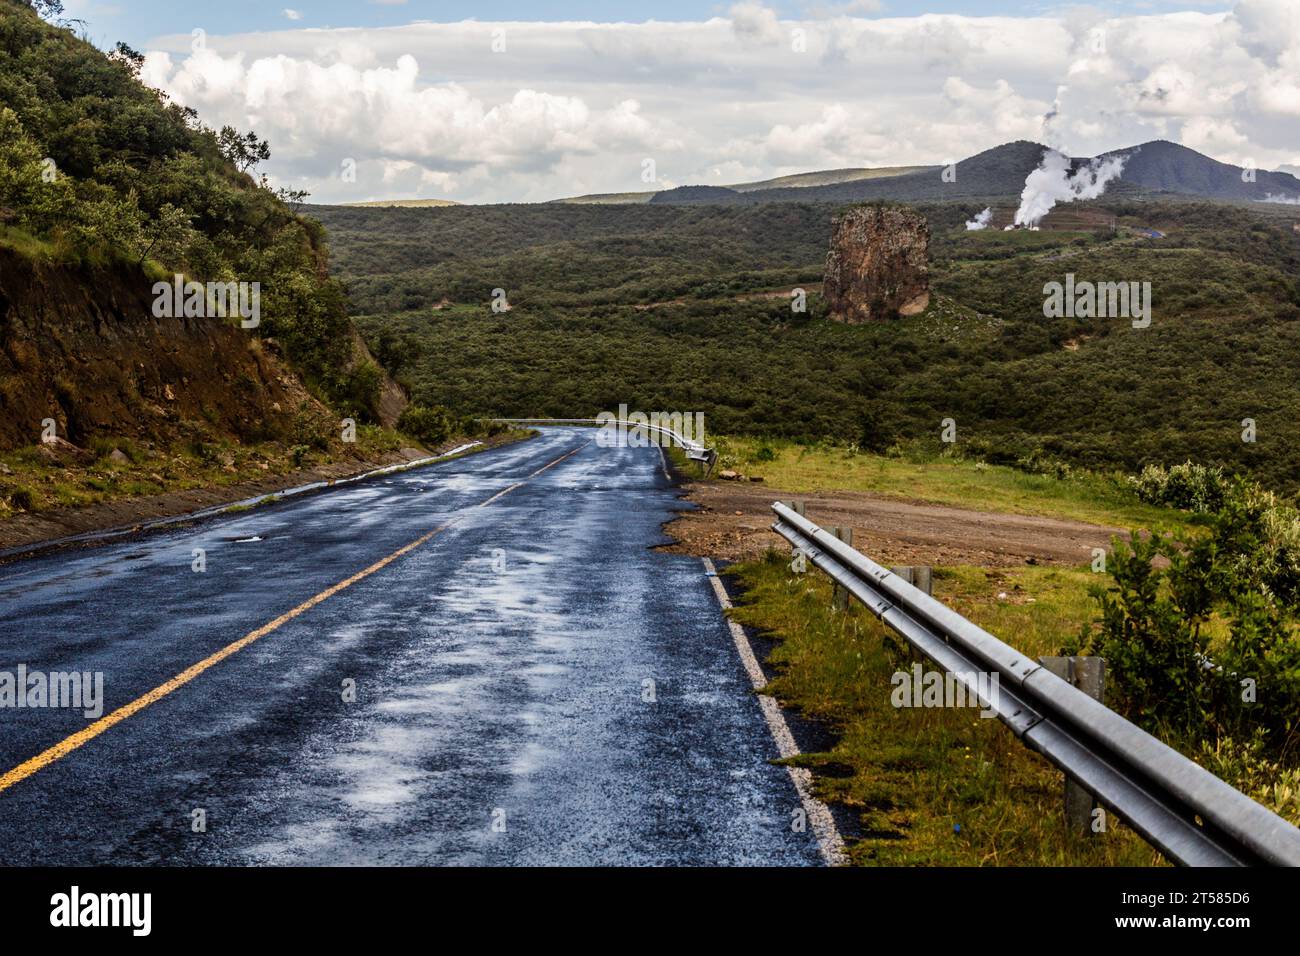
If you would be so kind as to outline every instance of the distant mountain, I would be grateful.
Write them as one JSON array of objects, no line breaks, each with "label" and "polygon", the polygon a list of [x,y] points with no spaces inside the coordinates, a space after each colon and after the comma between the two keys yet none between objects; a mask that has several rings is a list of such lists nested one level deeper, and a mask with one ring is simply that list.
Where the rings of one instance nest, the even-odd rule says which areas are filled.
[{"label": "distant mountain", "polygon": [[[1023,140],[988,150],[956,164],[956,177],[945,180],[942,166],[923,167],[907,174],[878,178],[846,181],[817,186],[758,189],[742,193],[736,189],[715,193],[712,201],[749,202],[791,201],[806,202],[848,202],[887,199],[910,201],[931,201],[947,199],[1002,198],[1018,194],[1028,173],[1038,165],[1045,147]],[[692,202],[711,201],[698,188],[688,186],[658,193],[650,202]]]},{"label": "distant mountain", "polygon": [[550,204],[585,205],[612,205],[645,204],[655,195],[655,191],[608,193],[589,194],[546,201]]},{"label": "distant mountain", "polygon": [[[688,185],[656,193],[650,198],[649,203],[707,203],[744,201],[745,194],[727,187],[699,185]],[[773,192],[781,192],[789,190],[760,190],[751,195],[765,196]],[[754,201],[769,201],[762,199]]]},{"label": "distant mountain", "polygon": [[1254,183],[1243,180],[1243,168],[1215,160],[1189,148],[1161,139],[1117,152],[1129,155],[1122,176],[1124,181],[1151,191],[1187,194],[1208,198],[1235,200],[1264,200],[1270,195],[1300,196],[1300,180],[1290,174],[1260,170],[1253,170]]},{"label": "distant mountain", "polygon": [[729,185],[731,189],[740,192],[748,192],[788,187],[803,188],[874,179],[888,178],[910,174],[937,167],[915,166],[894,166],[886,167],[846,168],[818,171],[788,175],[760,181]]},{"label": "distant mountain", "polygon": [[460,205],[456,201],[430,198],[431,199],[410,199],[366,201],[341,204],[343,205],[361,207],[389,207],[412,208],[443,207]]},{"label": "distant mountain", "polygon": [[[753,192],[781,188],[806,188],[853,181],[901,176],[931,168],[922,166],[896,166],[890,167],[841,168],[786,175],[765,180],[707,188],[722,188],[739,193]],[[591,194],[556,200],[552,202],[571,204],[636,204],[649,202],[659,193],[652,191]],[[692,202],[699,199],[685,199]]]},{"label": "distant mountain", "polygon": [[[922,167],[918,171],[879,178],[841,181],[818,186],[759,188],[745,191],[709,186],[686,186],[657,193],[649,201],[655,203],[856,202],[878,200],[912,201],[973,200],[1008,200],[1018,198],[1029,173],[1037,167],[1047,146],[1027,141],[1019,141],[989,149],[957,163],[954,176],[944,178],[944,166]],[[1300,179],[1283,172],[1254,171],[1254,182],[1243,179],[1243,168],[1222,163],[1186,147],[1164,141],[1154,141],[1103,155],[1128,155],[1123,174],[1106,192],[1111,196],[1136,196],[1144,194],[1175,194],[1222,200],[1263,201],[1270,196],[1300,197]],[[1077,167],[1089,161],[1086,157],[1071,160]]]}]

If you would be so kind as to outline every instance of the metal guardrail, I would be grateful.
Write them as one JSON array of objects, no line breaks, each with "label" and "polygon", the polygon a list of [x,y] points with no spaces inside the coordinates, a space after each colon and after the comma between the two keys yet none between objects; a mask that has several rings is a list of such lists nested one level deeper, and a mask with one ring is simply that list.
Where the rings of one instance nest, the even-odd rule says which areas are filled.
[{"label": "metal guardrail", "polygon": [[706,475],[717,461],[717,451],[682,435],[678,432],[665,427],[620,419],[559,419],[537,418],[493,418],[486,421],[513,424],[566,425],[593,425],[607,428],[611,426],[629,431],[639,430],[654,432],[666,437],[683,450],[688,458],[704,463]]},{"label": "metal guardrail", "polygon": [[[984,701],[1023,743],[1042,754],[1166,856],[1179,864],[1203,866],[1300,865],[1300,830],[1038,664],[781,503],[774,503],[775,530],[912,646],[956,678],[979,673],[998,676],[997,700]],[[969,692],[981,690],[962,679]]]}]

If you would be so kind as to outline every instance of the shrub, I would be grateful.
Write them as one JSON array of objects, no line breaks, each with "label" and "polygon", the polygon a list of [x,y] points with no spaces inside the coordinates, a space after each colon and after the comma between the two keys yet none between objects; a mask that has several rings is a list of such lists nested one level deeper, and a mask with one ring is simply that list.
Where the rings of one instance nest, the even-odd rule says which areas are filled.
[{"label": "shrub", "polygon": [[1015,464],[1018,469],[1030,474],[1049,477],[1059,480],[1069,480],[1079,476],[1080,470],[1066,462],[1046,454],[1040,449],[1034,449],[1026,455],[1017,458]]},{"label": "shrub", "polygon": [[16,509],[30,512],[38,510],[38,503],[34,492],[26,486],[19,485],[7,489],[7,495],[10,506]]},{"label": "shrub", "polygon": [[1240,484],[1205,528],[1170,537],[1155,533],[1144,539],[1135,533],[1127,544],[1117,541],[1107,565],[1113,584],[1092,589],[1101,611],[1098,632],[1085,628],[1081,645],[1107,659],[1118,705],[1141,723],[1166,727],[1196,740],[1211,735],[1245,738],[1259,735],[1273,754],[1283,752],[1300,723],[1300,636],[1297,632],[1297,609],[1300,596],[1296,540],[1300,535],[1300,517],[1293,509],[1277,507],[1270,496]]},{"label": "shrub", "polygon": [[1169,506],[1197,513],[1214,513],[1222,507],[1231,487],[1231,482],[1218,467],[1206,466],[1188,461],[1167,469],[1158,465],[1149,465],[1137,476],[1130,477],[1129,482],[1140,499],[1149,503]]},{"label": "shrub", "polygon": [[296,445],[306,446],[322,451],[328,449],[331,435],[324,422],[310,405],[304,404],[298,408],[293,420],[291,428],[292,439]]},{"label": "shrub", "polygon": [[383,384],[383,371],[371,361],[361,361],[346,373],[331,390],[331,396],[336,404],[351,411],[361,420],[372,420],[375,416],[375,411]]},{"label": "shrub", "polygon": [[440,406],[430,407],[413,403],[404,410],[397,423],[398,429],[418,439],[429,446],[435,446],[447,440],[452,434],[452,420],[447,410]]},{"label": "shrub", "polygon": [[1217,739],[1212,745],[1208,740],[1202,743],[1197,760],[1214,774],[1295,824],[1300,824],[1300,769],[1284,767],[1281,763],[1268,757],[1266,743],[1262,735],[1258,733],[1241,740],[1226,737]]}]

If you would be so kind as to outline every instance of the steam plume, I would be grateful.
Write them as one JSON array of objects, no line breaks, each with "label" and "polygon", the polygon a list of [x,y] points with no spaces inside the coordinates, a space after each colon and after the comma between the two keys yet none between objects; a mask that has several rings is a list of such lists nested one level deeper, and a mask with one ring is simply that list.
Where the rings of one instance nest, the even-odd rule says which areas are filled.
[{"label": "steam plume", "polygon": [[1127,159],[1127,155],[1116,155],[1092,160],[1071,175],[1070,160],[1059,151],[1048,149],[1044,154],[1039,166],[1026,177],[1019,207],[1014,218],[1014,225],[1035,228],[1056,204],[1096,198],[1103,194],[1108,183],[1120,175]]},{"label": "steam plume", "polygon": [[993,213],[991,207],[985,209],[974,217],[973,219],[966,222],[965,226],[968,231],[976,231],[985,229],[989,226]]}]

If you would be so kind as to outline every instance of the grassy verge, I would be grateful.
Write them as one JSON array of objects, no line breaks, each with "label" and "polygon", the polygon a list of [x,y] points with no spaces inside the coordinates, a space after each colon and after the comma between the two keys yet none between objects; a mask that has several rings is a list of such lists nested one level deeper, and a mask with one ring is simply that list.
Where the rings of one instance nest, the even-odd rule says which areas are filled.
[{"label": "grassy verge", "polygon": [[[849,848],[855,865],[1154,865],[1160,860],[1135,834],[1112,821],[1108,832],[1086,839],[1066,833],[1062,813],[1062,776],[1045,761],[1027,750],[995,719],[982,719],[976,709],[896,708],[891,702],[891,675],[912,668],[911,659],[877,620],[855,603],[847,612],[831,612],[829,584],[820,573],[793,574],[784,555],[774,552],[767,559],[732,568],[746,592],[734,618],[777,639],[770,661],[779,672],[769,688],[783,704],[832,728],[839,739],[828,752],[801,755],[796,761],[813,769],[819,795],[851,810],[860,820],[864,837]],[[1030,654],[1055,653],[1064,635],[1076,630],[1088,613],[1084,593],[1089,573],[1085,570],[1028,568],[994,572],[966,567],[938,571],[935,595],[995,633],[1014,636],[1014,644]]]},{"label": "grassy verge", "polygon": [[307,469],[343,462],[355,463],[359,469],[405,447],[421,447],[418,441],[389,429],[366,425],[358,426],[355,443],[334,442],[323,448],[272,442],[243,444],[227,441],[191,442],[163,447],[127,439],[98,438],[80,459],[48,454],[38,445],[0,453],[0,520],[15,515],[114,502],[142,496],[197,489],[220,488],[287,475]]},{"label": "grassy verge", "polygon": [[748,475],[760,475],[770,487],[788,492],[861,491],[894,498],[986,511],[1054,517],[1116,526],[1127,529],[1181,523],[1182,517],[1176,512],[1143,504],[1114,477],[1081,472],[1064,478],[1029,473],[1015,468],[959,459],[882,456],[861,452],[851,446],[806,445],[785,441],[726,436],[715,440],[720,454],[718,469],[731,468]]}]

